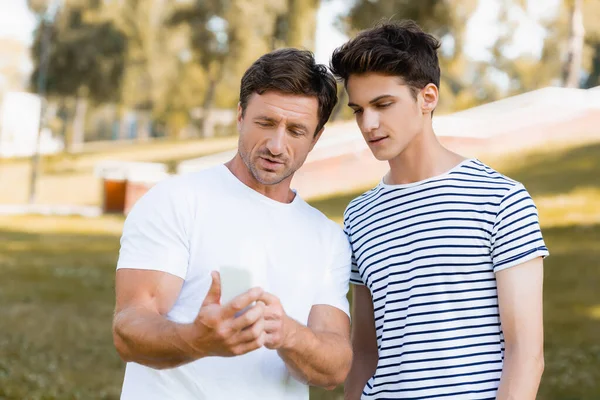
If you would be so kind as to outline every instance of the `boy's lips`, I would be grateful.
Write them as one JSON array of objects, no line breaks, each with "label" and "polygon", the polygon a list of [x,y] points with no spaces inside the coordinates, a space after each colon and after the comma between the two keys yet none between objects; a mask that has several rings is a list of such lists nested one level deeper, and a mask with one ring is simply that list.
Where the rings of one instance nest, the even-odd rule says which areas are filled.
[{"label": "boy's lips", "polygon": [[379,143],[388,138],[388,136],[381,136],[379,137],[371,138],[367,141],[371,144],[375,144]]}]

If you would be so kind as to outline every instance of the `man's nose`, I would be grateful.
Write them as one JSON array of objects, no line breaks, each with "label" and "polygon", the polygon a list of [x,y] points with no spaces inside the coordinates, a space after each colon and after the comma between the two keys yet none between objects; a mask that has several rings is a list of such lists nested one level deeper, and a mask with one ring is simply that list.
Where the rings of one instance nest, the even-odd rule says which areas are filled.
[{"label": "man's nose", "polygon": [[285,126],[279,125],[277,129],[273,131],[268,140],[266,146],[270,153],[276,156],[281,154],[284,152],[285,146],[286,130]]}]

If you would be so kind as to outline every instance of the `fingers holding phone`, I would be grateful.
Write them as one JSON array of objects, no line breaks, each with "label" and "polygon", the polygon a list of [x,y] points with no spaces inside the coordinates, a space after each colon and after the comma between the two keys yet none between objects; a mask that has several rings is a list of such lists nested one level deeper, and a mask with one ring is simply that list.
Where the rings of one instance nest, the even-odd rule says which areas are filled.
[{"label": "fingers holding phone", "polygon": [[289,320],[279,298],[271,293],[264,292],[260,298],[259,303],[264,303],[265,305],[264,315],[266,336],[265,341],[265,347],[272,349],[278,349],[284,347],[290,336],[291,330],[288,324]]},{"label": "fingers holding phone", "polygon": [[257,287],[249,289],[235,297],[225,304],[221,304],[222,296],[221,277],[218,272],[213,271],[211,285],[198,314],[195,320],[186,333],[186,341],[200,354],[204,356],[215,356],[230,357],[244,354],[262,347],[265,341],[264,324],[264,303],[257,303],[264,291]]}]

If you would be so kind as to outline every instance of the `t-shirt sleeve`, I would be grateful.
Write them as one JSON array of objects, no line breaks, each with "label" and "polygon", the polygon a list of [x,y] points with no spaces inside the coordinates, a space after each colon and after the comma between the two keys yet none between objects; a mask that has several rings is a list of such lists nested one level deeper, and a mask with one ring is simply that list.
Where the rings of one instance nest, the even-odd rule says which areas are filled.
[{"label": "t-shirt sleeve", "polygon": [[[350,283],[356,285],[365,285],[361,278],[354,252],[351,247],[352,254],[351,257],[351,262]],[[345,214],[344,223],[344,232],[349,242],[351,241],[350,229],[348,223],[348,218]]]},{"label": "t-shirt sleeve", "polygon": [[352,253],[351,260],[351,266],[350,283],[354,284],[355,285],[365,285],[361,277],[359,272],[357,263],[355,258],[354,253]]},{"label": "t-shirt sleeve", "polygon": [[530,195],[522,184],[516,184],[501,201],[492,232],[491,241],[491,250],[494,273],[515,266],[538,257],[546,257],[549,253],[543,239],[540,227],[537,209]]},{"label": "t-shirt sleeve", "polygon": [[351,250],[347,238],[339,227],[336,226],[335,232],[332,244],[332,249],[330,261],[329,261],[317,294],[314,304],[323,304],[332,306],[341,310],[350,316],[349,307],[347,296],[349,288],[349,281],[351,257]]},{"label": "t-shirt sleeve", "polygon": [[192,218],[189,214],[189,209],[186,205],[187,198],[178,187],[178,183],[175,179],[171,178],[156,185],[136,202],[126,219],[123,230],[117,268],[137,269],[163,271],[179,277],[185,279],[187,273],[189,256],[189,223]]}]

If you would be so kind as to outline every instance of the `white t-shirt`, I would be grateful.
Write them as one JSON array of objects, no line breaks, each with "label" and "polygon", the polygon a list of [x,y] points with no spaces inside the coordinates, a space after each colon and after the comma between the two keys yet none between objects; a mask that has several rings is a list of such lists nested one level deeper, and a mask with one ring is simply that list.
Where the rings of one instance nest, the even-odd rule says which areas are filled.
[{"label": "white t-shirt", "polygon": [[[256,282],[267,291],[279,297],[286,313],[302,324],[306,324],[312,305],[324,304],[336,307],[348,314],[347,292],[351,265],[351,253],[348,241],[341,228],[296,195],[291,204],[280,203],[260,194],[239,181],[224,164],[207,170],[167,179],[154,187],[136,203],[125,222],[117,268],[128,268],[164,271],[184,279],[182,290],[174,306],[166,315],[169,320],[184,323],[191,323],[197,315],[211,282],[210,272],[225,266],[238,266],[250,270]],[[231,358],[209,357],[173,369],[157,370],[134,363],[127,363],[121,399],[127,400],[248,399],[308,400],[308,387],[292,378],[276,351],[262,348],[245,355]]]}]

